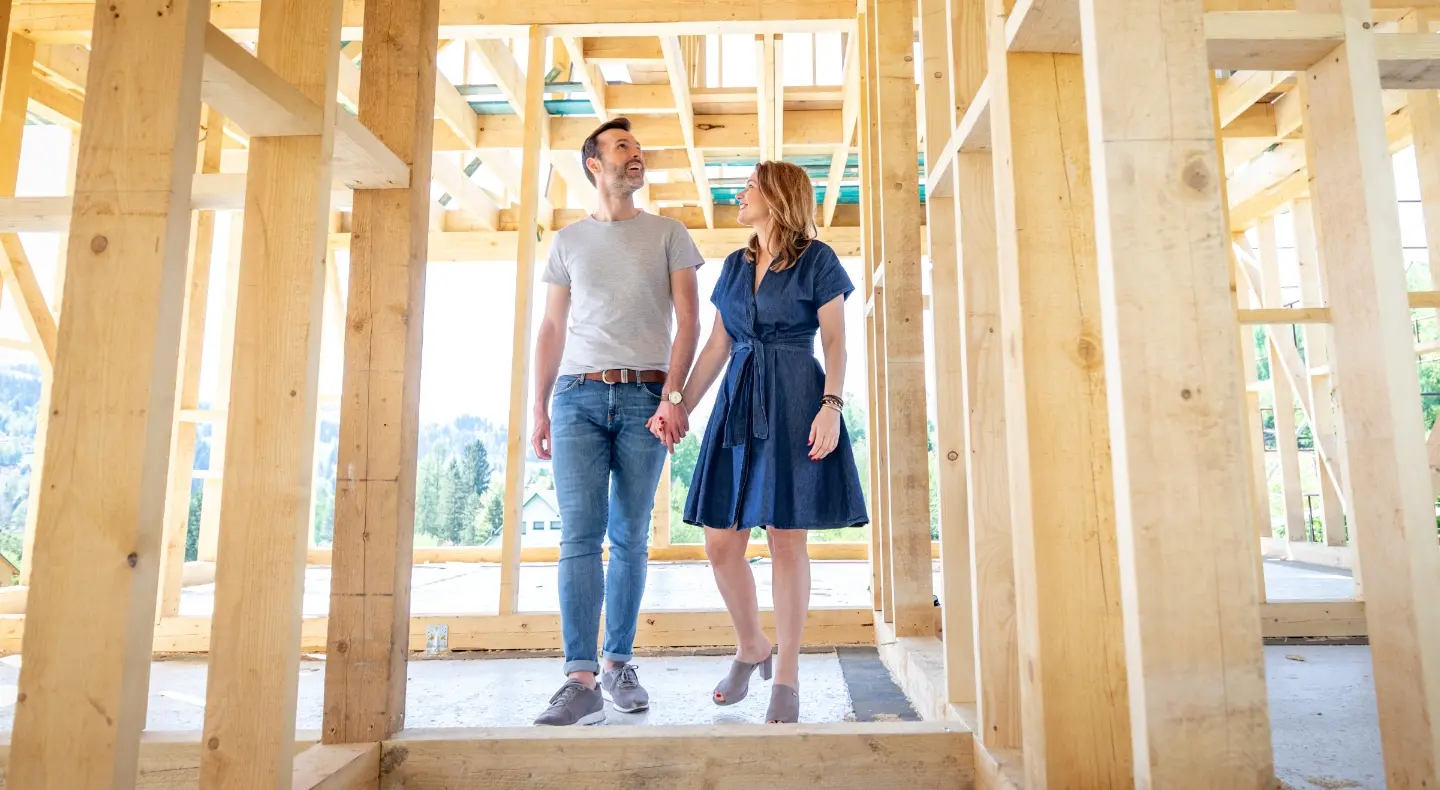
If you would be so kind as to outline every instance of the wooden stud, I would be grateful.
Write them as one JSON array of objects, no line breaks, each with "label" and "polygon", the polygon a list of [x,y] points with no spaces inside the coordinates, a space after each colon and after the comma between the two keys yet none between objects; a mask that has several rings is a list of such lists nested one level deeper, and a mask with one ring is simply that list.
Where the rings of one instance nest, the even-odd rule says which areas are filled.
[{"label": "wooden stud", "polygon": [[[1307,384],[1310,409],[1309,414],[1320,486],[1325,545],[1347,546],[1346,511],[1337,481],[1344,478],[1340,463],[1344,455],[1344,448],[1339,447],[1334,425],[1333,391],[1330,386],[1332,379],[1328,371],[1332,331],[1328,325],[1304,328],[1306,355],[1304,380]],[[1307,198],[1293,202],[1291,211],[1302,290],[1302,306],[1317,306],[1325,303],[1315,237],[1311,201]]]},{"label": "wooden stud", "polygon": [[[525,474],[525,458],[529,435],[528,404],[526,397],[529,382],[531,322],[538,229],[537,221],[544,112],[527,109],[522,160],[522,185],[517,224],[520,229],[517,256],[509,410],[505,494],[505,515],[502,532],[501,584],[499,606],[501,615],[513,614],[518,609],[518,571]],[[524,103],[527,108],[541,108],[543,88],[543,62],[545,37],[540,27],[534,25],[529,31]]]},{"label": "wooden stud", "polygon": [[72,264],[59,331],[42,476],[48,483],[32,506],[39,509],[29,601],[30,625],[24,641],[6,783],[26,788],[121,787],[134,782],[148,692],[160,539],[189,218],[189,186],[196,150],[206,0],[140,0],[123,15],[95,14],[86,123],[82,131],[67,255]]},{"label": "wooden stud", "polygon": [[[971,541],[966,473],[970,458],[965,447],[964,358],[956,204],[953,197],[928,198],[926,206],[930,256],[933,309],[928,312],[932,325],[936,389],[936,445],[941,571],[942,630],[944,646],[946,696],[949,702],[973,702],[976,698],[976,640],[972,617]],[[951,21],[950,8],[946,0],[919,0],[925,126],[926,161],[931,161],[958,119],[951,86],[954,65],[949,44]]]},{"label": "wooden stud", "polygon": [[[240,284],[240,268],[244,218],[243,212],[231,212],[223,309],[218,347],[217,376],[214,393],[213,408],[223,414],[228,412],[235,345],[236,314]],[[221,506],[224,493],[223,477],[227,434],[227,420],[221,419],[212,424],[209,468],[203,482],[201,515],[197,545],[197,559],[202,562],[215,562],[218,552]]]},{"label": "wooden stud", "polygon": [[[976,659],[976,739],[989,750],[1017,749],[1021,747],[1019,673],[1014,569],[1000,315],[999,267],[996,244],[994,171],[990,151],[969,151],[955,154],[952,179],[960,241],[961,367],[970,533]],[[989,104],[983,85],[988,66],[984,0],[948,0],[949,44],[953,65],[952,97],[963,117],[977,104]]]},{"label": "wooden stud", "polygon": [[[878,385],[877,371],[881,370],[877,348],[878,318],[875,310],[867,309],[865,313],[866,341],[865,349],[867,394],[867,463],[869,490],[869,553],[873,609],[879,613],[884,611],[884,567],[880,537],[883,517],[881,473],[883,469],[883,449],[879,440],[882,391]],[[867,300],[874,301],[877,233],[874,189],[870,163],[873,156],[873,106],[870,100],[870,90],[873,80],[868,70],[869,13],[862,7],[857,16],[857,68],[859,72],[859,155],[858,160],[862,241],[860,253],[863,272],[863,293]]]},{"label": "wooden stud", "polygon": [[1318,249],[1332,316],[1331,368],[1343,404],[1337,422],[1347,455],[1344,498],[1354,514],[1350,532],[1364,578],[1382,749],[1388,787],[1413,787],[1440,783],[1440,554],[1435,551],[1434,491],[1426,465],[1426,451],[1419,423],[1419,388],[1406,291],[1393,170],[1388,155],[1371,9],[1353,0],[1296,0],[1299,10],[1342,14],[1346,41],[1304,74],[1304,126]]},{"label": "wooden stud", "polygon": [[[169,455],[169,474],[161,551],[161,575],[156,618],[178,616],[194,468],[196,423],[181,419],[181,411],[199,408],[199,391],[216,216],[214,211],[193,212],[191,238],[178,360],[175,417]],[[198,172],[214,173],[219,171],[224,117],[207,105],[202,128]]]},{"label": "wooden stud", "polygon": [[435,105],[438,0],[371,0],[365,7],[369,42],[362,61],[358,109],[360,121],[411,168],[412,186],[401,190],[359,190],[353,209],[336,490],[334,540],[322,738],[326,744],[374,741],[389,737],[404,727],[410,590],[419,423],[420,370],[427,258],[433,116],[427,109]]},{"label": "wooden stud", "polygon": [[916,136],[916,100],[913,59],[913,13],[907,0],[874,0],[876,39],[871,48],[876,58],[880,159],[877,183],[882,215],[880,226],[884,265],[885,349],[887,472],[889,490],[906,492],[887,501],[895,631],[900,636],[934,635],[932,563],[929,554],[929,499],[917,494],[929,490],[927,421],[921,287],[920,213],[915,208],[918,192]]},{"label": "wooden stud", "polygon": [[[1308,534],[1301,483],[1295,407],[1295,390],[1280,358],[1282,345],[1293,345],[1293,340],[1277,338],[1277,334],[1292,332],[1291,327],[1282,323],[1267,325],[1267,346],[1270,362],[1273,416],[1282,487],[1282,499],[1286,537],[1289,542],[1305,542]],[[1283,307],[1279,276],[1278,250],[1273,216],[1262,219],[1257,229],[1263,282],[1262,303],[1273,312],[1279,312]]]},{"label": "wooden stud", "polygon": [[[1236,418],[1244,398],[1235,368],[1236,335],[1215,118],[1208,78],[1201,4],[1190,0],[1100,2],[1081,0],[1099,271],[1117,529],[1120,551],[1120,586],[1135,783],[1143,787],[1205,786],[1261,789],[1275,786],[1258,607],[1254,533],[1249,524],[1248,472],[1242,463],[1246,438]],[[1182,534],[1168,528],[1175,512],[1189,513],[1199,528]],[[1166,112],[1151,112],[1148,96],[1168,95]],[[1171,263],[1158,269],[1150,264],[1159,256]]]},{"label": "wooden stud", "polygon": [[264,2],[262,6],[257,58],[324,110],[320,135],[250,138],[233,368],[224,463],[224,496],[216,571],[212,650],[207,678],[201,787],[285,787],[291,780],[301,618],[313,459],[328,217],[337,119],[337,79],[341,2]]},{"label": "wooden stud", "polygon": [[1015,556],[1023,750],[1027,786],[1129,786],[1132,768],[1107,410],[1085,97],[1080,55],[1005,52],[1002,0],[989,0],[989,71],[1001,320]]}]

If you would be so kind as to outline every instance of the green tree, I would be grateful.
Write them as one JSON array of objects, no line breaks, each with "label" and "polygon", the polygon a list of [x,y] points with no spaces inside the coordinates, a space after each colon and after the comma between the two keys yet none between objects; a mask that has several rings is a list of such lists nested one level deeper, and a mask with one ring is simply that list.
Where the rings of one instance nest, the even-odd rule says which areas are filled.
[{"label": "green tree", "polygon": [[414,527],[417,534],[424,534],[439,538],[441,534],[441,520],[440,516],[441,502],[441,477],[440,460],[435,452],[430,452],[418,464],[415,522]]},{"label": "green tree", "polygon": [[474,539],[474,530],[476,498],[470,487],[471,481],[466,479],[460,464],[453,457],[446,467],[440,482],[440,524],[438,537],[443,545],[462,545]]},{"label": "green tree", "polygon": [[479,439],[475,439],[463,447],[461,465],[465,479],[471,483],[471,489],[477,497],[483,496],[490,486],[491,470],[487,451],[483,443]]},{"label": "green tree", "polygon": [[688,486],[692,480],[697,462],[700,448],[700,441],[698,433],[692,430],[676,447],[674,453],[671,457],[671,469],[672,491],[675,483],[679,482]]},{"label": "green tree", "polygon": [[504,514],[504,491],[503,487],[498,487],[491,493],[484,517],[484,524],[488,531],[480,540],[482,544],[494,536],[500,534],[503,528]]},{"label": "green tree", "polygon": [[192,483],[188,514],[185,551],[185,561],[196,561],[198,557],[198,540],[202,508],[202,497],[203,485],[197,480]]}]

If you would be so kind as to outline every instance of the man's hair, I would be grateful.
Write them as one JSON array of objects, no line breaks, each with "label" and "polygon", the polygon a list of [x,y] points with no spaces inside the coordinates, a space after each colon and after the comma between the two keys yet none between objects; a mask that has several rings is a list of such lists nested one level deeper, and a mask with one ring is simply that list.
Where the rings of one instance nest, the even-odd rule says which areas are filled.
[{"label": "man's hair", "polygon": [[629,132],[631,128],[631,124],[628,118],[622,117],[617,117],[600,125],[585,139],[582,145],[582,167],[592,185],[596,185],[595,175],[588,169],[588,161],[592,158],[599,158],[598,145],[598,138],[602,133],[614,129],[619,129]]}]

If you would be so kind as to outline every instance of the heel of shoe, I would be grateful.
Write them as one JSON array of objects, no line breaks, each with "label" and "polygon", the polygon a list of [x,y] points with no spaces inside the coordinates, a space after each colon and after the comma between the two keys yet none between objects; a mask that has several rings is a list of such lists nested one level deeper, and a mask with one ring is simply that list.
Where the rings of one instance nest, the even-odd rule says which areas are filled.
[{"label": "heel of shoe", "polygon": [[759,665],[760,675],[762,679],[767,681],[771,680],[773,672],[773,667],[772,663],[773,659],[773,655],[768,657]]}]

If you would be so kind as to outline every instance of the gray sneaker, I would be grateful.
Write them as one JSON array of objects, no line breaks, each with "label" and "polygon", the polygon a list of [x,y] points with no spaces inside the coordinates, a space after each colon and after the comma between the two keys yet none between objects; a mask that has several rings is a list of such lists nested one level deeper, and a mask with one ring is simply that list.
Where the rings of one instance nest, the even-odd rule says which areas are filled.
[{"label": "gray sneaker", "polygon": [[570,679],[550,698],[550,707],[535,720],[534,725],[551,726],[563,726],[588,725],[602,722],[606,719],[603,695],[599,687],[589,688],[577,680]]},{"label": "gray sneaker", "polygon": [[647,710],[649,701],[648,692],[640,685],[634,664],[626,663],[615,669],[604,672],[601,678],[601,687],[609,694],[613,706],[618,712],[629,713]]}]

